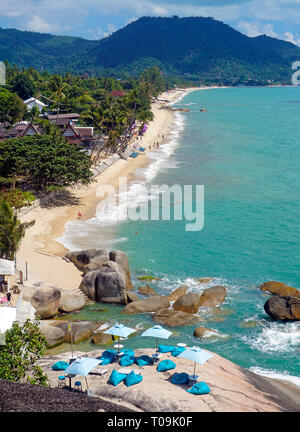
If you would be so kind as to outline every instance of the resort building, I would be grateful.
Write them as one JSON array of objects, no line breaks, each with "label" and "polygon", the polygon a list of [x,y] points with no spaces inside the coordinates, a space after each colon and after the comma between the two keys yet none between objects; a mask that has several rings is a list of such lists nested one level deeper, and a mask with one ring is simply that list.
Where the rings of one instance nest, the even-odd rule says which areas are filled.
[{"label": "resort building", "polygon": [[76,126],[69,122],[69,123],[65,128],[62,134],[67,140],[70,144],[72,144],[79,145],[84,147],[89,148],[95,143],[96,139],[93,132],[94,128],[92,127],[88,127]]},{"label": "resort building", "polygon": [[30,111],[33,107],[37,107],[38,108],[40,112],[45,108],[47,108],[47,107],[44,103],[37,99],[33,97],[30,98],[24,101],[24,103],[27,107],[27,110]]},{"label": "resort building", "polygon": [[56,114],[51,114],[47,113],[43,116],[52,124],[54,124],[63,129],[71,122],[73,124],[78,122],[80,115],[81,114],[76,113]]},{"label": "resort building", "polygon": [[34,125],[34,124],[30,122],[24,121],[25,122],[20,122],[14,125],[14,127],[10,129],[0,128],[0,140],[3,140],[11,138],[18,138],[24,136],[36,135],[36,134],[40,135],[44,134],[43,129],[39,124]]},{"label": "resort building", "polygon": [[12,261],[4,259],[0,259],[0,292],[2,293],[6,293],[9,289],[11,285],[12,281],[12,276],[14,276],[14,261]]}]

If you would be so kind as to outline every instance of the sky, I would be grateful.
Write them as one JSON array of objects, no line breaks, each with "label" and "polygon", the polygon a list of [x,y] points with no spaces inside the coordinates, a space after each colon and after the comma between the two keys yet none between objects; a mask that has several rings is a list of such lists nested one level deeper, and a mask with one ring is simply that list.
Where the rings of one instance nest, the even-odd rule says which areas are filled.
[{"label": "sky", "polygon": [[110,34],[142,16],[209,16],[224,22],[248,36],[255,36],[263,34],[292,42],[300,46],[300,0],[0,0],[0,27],[64,35],[78,36],[88,39],[100,39]]}]

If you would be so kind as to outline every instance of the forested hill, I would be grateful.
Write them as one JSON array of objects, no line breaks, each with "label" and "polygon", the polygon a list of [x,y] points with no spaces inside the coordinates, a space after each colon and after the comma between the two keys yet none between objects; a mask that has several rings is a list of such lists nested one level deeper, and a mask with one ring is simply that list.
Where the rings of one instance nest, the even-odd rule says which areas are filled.
[{"label": "forested hill", "polygon": [[143,17],[102,40],[91,41],[80,38],[25,32],[9,29],[0,31],[0,59],[21,66],[32,66],[52,72],[61,72],[66,71],[95,74],[109,73],[121,77],[126,73],[136,75],[146,67],[153,65],[159,66],[163,73],[174,77],[178,76],[207,83],[244,84],[290,83],[292,74],[291,65],[293,61],[300,60],[300,48],[291,43],[265,36],[251,38],[244,35],[225,24],[211,18],[194,17],[188,18],[161,18]]}]

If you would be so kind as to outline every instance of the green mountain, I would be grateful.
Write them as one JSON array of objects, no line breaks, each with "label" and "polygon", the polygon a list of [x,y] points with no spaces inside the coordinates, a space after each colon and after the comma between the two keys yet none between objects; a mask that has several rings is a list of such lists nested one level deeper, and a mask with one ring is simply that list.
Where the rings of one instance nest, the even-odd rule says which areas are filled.
[{"label": "green mountain", "polygon": [[175,77],[183,77],[193,80],[205,82],[234,83],[245,83],[252,84],[272,82],[290,83],[292,62],[300,59],[300,48],[291,43],[265,36],[251,38],[244,35],[225,24],[211,18],[196,17],[182,18],[163,18],[143,17],[101,40],[93,41],[75,37],[57,36],[6,29],[0,29],[0,58],[18,66],[32,66],[52,72],[61,72],[68,71],[80,73],[123,75],[127,73],[137,75],[146,67],[153,65],[159,66],[165,75]]}]

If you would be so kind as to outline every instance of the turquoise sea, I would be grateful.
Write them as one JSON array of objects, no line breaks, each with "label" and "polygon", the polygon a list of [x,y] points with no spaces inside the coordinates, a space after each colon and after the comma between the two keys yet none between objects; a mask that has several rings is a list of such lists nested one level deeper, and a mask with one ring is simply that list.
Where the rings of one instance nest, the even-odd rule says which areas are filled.
[{"label": "turquoise sea", "polygon": [[[151,164],[139,172],[130,186],[129,197],[131,207],[148,201],[142,185],[205,185],[204,229],[190,233],[185,230],[185,221],[126,221],[126,206],[113,210],[100,209],[95,218],[87,222],[72,222],[61,240],[70,249],[104,247],[122,250],[128,254],[135,287],[141,284],[136,278],[147,273],[161,278],[152,285],[160,294],[167,294],[182,284],[188,284],[191,290],[200,292],[205,288],[195,280],[200,277],[213,276],[214,280],[206,287],[219,284],[227,287],[227,297],[217,313],[205,309],[206,321],[203,325],[216,331],[217,335],[200,341],[193,337],[194,326],[176,328],[168,343],[186,342],[190,345],[198,344],[252,371],[275,377],[283,376],[300,386],[300,322],[280,323],[272,321],[262,307],[270,295],[259,290],[259,284],[269,280],[277,280],[300,289],[300,229],[300,168],[300,87],[278,88],[235,88],[202,90],[187,94],[174,107],[189,108],[191,112],[177,113],[168,142],[157,151],[150,153]],[[121,314],[122,307],[97,304],[84,309],[75,318],[104,319],[111,323],[117,320],[140,329],[147,328],[152,324],[151,316],[141,315],[130,317]],[[151,346],[151,339],[132,336],[125,344],[129,347]],[[92,344],[82,344],[82,350],[95,349]]]}]

